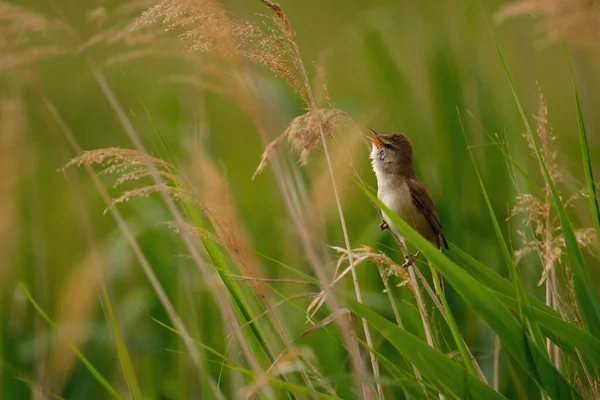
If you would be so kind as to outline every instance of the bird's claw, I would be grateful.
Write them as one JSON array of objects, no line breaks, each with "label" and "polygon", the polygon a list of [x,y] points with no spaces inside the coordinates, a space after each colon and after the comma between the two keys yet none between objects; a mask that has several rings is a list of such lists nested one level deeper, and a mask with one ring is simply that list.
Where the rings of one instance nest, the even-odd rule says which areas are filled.
[{"label": "bird's claw", "polygon": [[408,256],[405,256],[405,263],[401,266],[404,268],[408,267],[414,264],[414,262],[418,257],[420,254],[419,250],[418,252],[413,255],[409,254]]},{"label": "bird's claw", "polygon": [[386,221],[382,219],[382,220],[379,226],[381,231],[383,231],[389,228],[389,226]]}]

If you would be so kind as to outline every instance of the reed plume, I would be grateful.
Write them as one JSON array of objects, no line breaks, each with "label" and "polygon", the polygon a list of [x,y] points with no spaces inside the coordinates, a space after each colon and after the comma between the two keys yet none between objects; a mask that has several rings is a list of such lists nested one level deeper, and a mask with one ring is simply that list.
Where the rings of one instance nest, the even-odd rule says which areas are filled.
[{"label": "reed plume", "polygon": [[[565,253],[565,245],[558,216],[554,215],[551,194],[547,183],[544,188],[544,198],[540,198],[528,193],[522,193],[517,196],[517,203],[511,210],[512,215],[522,215],[525,226],[531,230],[533,237],[528,239],[529,235],[522,231],[516,231],[523,241],[522,247],[515,252],[517,263],[526,255],[535,251],[542,255],[544,267],[542,276],[539,282],[540,286],[544,282],[556,262],[560,262],[562,257]],[[548,112],[546,102],[541,90],[539,90],[539,109],[534,117],[536,122],[536,133],[541,154],[547,166],[550,177],[555,184],[562,182],[562,175],[559,168],[557,152],[552,145],[556,138],[548,121]],[[595,238],[595,232],[593,228],[584,228],[575,230],[576,239],[583,248],[590,246]],[[573,206],[575,200],[583,196],[582,191],[577,191],[564,203],[569,206]],[[531,156],[535,158],[534,147],[528,134],[523,134],[528,144]]]},{"label": "reed plume", "polygon": [[[136,150],[117,148],[107,148],[87,151],[72,159],[64,166],[63,170],[72,166],[93,165],[100,165],[104,168],[100,171],[100,175],[110,175],[117,176],[114,185],[115,188],[127,182],[134,182],[150,176],[145,157]],[[166,191],[175,199],[194,202],[192,194],[188,186],[179,176],[174,166],[159,158],[151,157],[150,160],[154,165],[158,172],[168,183],[142,185],[136,188],[126,191],[119,196],[113,199],[111,205],[126,202],[135,197],[146,197],[152,194]]]},{"label": "reed plume", "polygon": [[0,0],[0,72],[11,70],[48,58],[66,54],[73,51],[73,46],[68,44],[73,32],[68,25],[58,20],[47,17],[42,14],[30,9],[6,2]]},{"label": "reed plume", "polygon": [[523,0],[510,3],[501,8],[495,15],[496,22],[501,23],[509,19],[529,15],[539,16],[541,22],[537,24],[538,30],[542,32],[541,41],[545,44],[552,43],[565,39],[574,44],[600,50],[600,2],[596,0]]}]

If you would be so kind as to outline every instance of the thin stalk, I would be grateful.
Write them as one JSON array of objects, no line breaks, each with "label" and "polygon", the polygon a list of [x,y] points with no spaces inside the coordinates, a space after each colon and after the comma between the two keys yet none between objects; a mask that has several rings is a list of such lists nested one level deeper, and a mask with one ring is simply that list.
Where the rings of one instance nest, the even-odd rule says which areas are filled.
[{"label": "thin stalk", "polygon": [[[434,303],[434,304],[446,322],[449,323],[444,307],[431,287],[425,278],[419,270],[420,269],[415,269],[415,272],[422,284],[424,288]],[[463,338],[461,336],[461,340],[465,349],[469,359],[473,365],[476,371],[476,373],[483,382],[488,383],[488,382],[476,359],[470,350]]]},{"label": "thin stalk", "polygon": [[[228,322],[234,333],[248,362],[258,378],[262,375],[262,371],[255,357],[252,353],[249,343],[241,330],[234,310],[229,298],[221,294],[208,265],[202,258],[193,244],[191,235],[185,228],[185,222],[170,195],[163,187],[163,180],[151,160],[141,140],[105,78],[90,59],[84,55],[87,64],[113,110],[116,114],[127,135],[136,148],[143,156],[150,175],[153,180],[160,188],[159,193],[180,229],[183,242],[205,279],[208,287],[216,302],[222,314]],[[266,379],[265,384],[262,388],[268,398],[273,398],[274,394]]]},{"label": "thin stalk", "polygon": [[[205,238],[200,238],[216,268],[220,276],[237,306],[247,322],[240,326],[240,330],[249,325],[262,347],[271,363],[274,361],[273,355],[260,329],[253,321],[257,319],[252,317],[247,305],[242,300],[242,296],[236,286],[231,285],[226,272],[221,270],[221,264],[226,269],[227,267],[219,253],[216,249],[212,240]],[[268,298],[258,293],[254,293],[259,302],[266,306],[267,311],[265,313],[275,328],[282,338],[290,354],[296,357],[296,362],[301,375],[314,397],[316,393],[307,375],[304,365],[297,356],[296,350],[290,346],[289,340],[285,335],[280,322],[277,318],[275,312],[270,312],[272,309]],[[140,99],[142,105],[155,130],[171,164],[175,166],[175,162],[158,128],[144,102]],[[200,220],[196,212],[189,202],[184,201],[184,206],[188,214],[196,227],[202,227]],[[177,181],[173,179],[173,185],[180,187]],[[200,157],[206,157],[206,154],[201,154]],[[284,375],[283,380],[288,381]],[[296,396],[289,395],[293,398]]]},{"label": "thin stalk", "polygon": [[501,342],[497,335],[495,338],[494,356],[493,363],[493,386],[494,390],[498,391],[499,389],[499,362],[500,356]]},{"label": "thin stalk", "polygon": [[[543,274],[545,277],[545,301],[547,306],[556,309],[557,302],[555,301],[557,296],[557,290],[555,276],[555,267],[553,259],[553,231],[551,213],[552,208],[550,188],[547,182],[544,189],[545,199],[544,231],[542,240],[544,249],[543,260]],[[549,358],[554,361],[556,368],[560,370],[560,366],[559,353],[557,348],[554,344],[554,352],[551,340],[547,337],[546,345]],[[542,138],[544,147],[548,148],[548,134]]]},{"label": "thin stalk", "polygon": [[[383,283],[384,287],[389,299],[396,322],[399,327],[404,328],[404,326],[398,309],[395,303],[393,295],[384,271],[382,266],[377,262],[377,267]],[[421,373],[415,366],[411,364],[414,373],[417,380],[426,397],[427,395],[427,390],[423,382]],[[405,390],[405,398],[410,399],[408,395]]]},{"label": "thin stalk", "polygon": [[420,313],[426,337],[427,342],[431,348],[436,348],[432,338],[431,328],[419,285],[417,279],[413,265],[408,267],[408,268],[412,283],[411,287],[416,300],[419,312]]},{"label": "thin stalk", "polygon": [[[274,174],[278,188],[283,198],[283,202],[299,236],[301,244],[310,264],[326,294],[326,302],[334,313],[339,313],[341,308],[330,284],[326,270],[313,244],[310,233],[301,210],[297,207],[293,197],[297,191],[285,176],[285,172],[278,157],[274,157],[269,164]],[[350,332],[351,328],[347,322],[336,320],[344,344],[349,353],[351,366],[356,373],[354,378],[356,388],[360,389],[362,385],[358,382],[359,377],[364,375],[364,370],[357,341]],[[264,146],[269,144],[268,136],[264,118],[256,104],[261,99],[253,99],[244,103],[253,109],[246,111],[252,119]],[[252,92],[248,87],[247,93]]]},{"label": "thin stalk", "polygon": [[[544,274],[546,274],[545,297],[545,303],[548,307],[552,307],[553,305],[553,301],[552,290],[551,285],[549,281],[549,276],[550,271],[544,271]],[[551,360],[552,360],[552,342],[550,338],[546,338],[546,349]]]},{"label": "thin stalk", "polygon": [[288,337],[281,322],[277,317],[274,310],[271,306],[268,300],[265,297],[265,302],[267,309],[268,314],[270,315],[277,331],[283,340],[288,351],[296,359],[298,368],[301,375],[303,379],[311,393],[313,399],[317,400],[318,396],[307,374],[306,369],[303,364],[299,358],[298,353],[296,349]]},{"label": "thin stalk", "polygon": [[[408,267],[409,274],[411,279],[411,289],[413,292],[422,321],[428,345],[435,348],[431,332],[431,329],[426,311],[418,284],[418,283],[412,263]],[[405,259],[409,254],[405,244],[392,230],[389,231],[399,247]],[[365,185],[362,179],[352,164],[351,165],[355,176],[361,184]],[[373,204],[380,217],[383,218],[382,212],[377,205]],[[356,125],[355,127],[359,132],[359,128]],[[444,397],[440,395],[440,399]]]},{"label": "thin stalk", "polygon": [[[271,162],[276,178],[279,182],[280,189],[284,197],[284,202],[301,239],[301,243],[309,261],[319,280],[326,295],[326,300],[335,315],[340,312],[341,308],[327,277],[324,266],[312,244],[309,231],[300,212],[294,205],[281,169],[277,162]],[[348,350],[352,367],[359,377],[363,375],[363,368],[357,341],[349,332],[351,328],[347,322],[339,320],[335,320],[338,321],[340,334],[345,345]],[[359,390],[362,386],[357,380],[355,385]],[[355,380],[359,378],[355,376]]]},{"label": "thin stalk", "polygon": [[[276,14],[280,21],[285,27],[284,32],[295,53],[295,63],[297,67],[304,84],[309,101],[310,110],[313,112],[317,111],[317,106],[310,86],[310,82],[300,51],[299,47],[296,41],[294,32],[280,6],[269,0],[260,0]],[[362,296],[358,282],[354,261],[351,255],[351,248],[343,211],[336,183],[326,138],[324,133],[322,127],[318,127],[332,182],[334,194],[342,228],[347,252],[349,255],[349,261],[352,272],[355,292],[359,302],[362,303]],[[376,382],[377,390],[379,399],[383,399],[383,391],[379,374],[379,367],[376,356],[370,351],[371,362]],[[367,322],[363,319],[362,321],[366,339],[369,346],[373,348],[372,340],[369,328]],[[371,398],[365,386],[361,385],[364,398]],[[359,365],[358,370],[362,368]]]},{"label": "thin stalk", "polygon": [[[357,301],[362,304],[362,296],[354,262],[352,255],[350,242],[344,216],[343,210],[336,183],[331,160],[325,136],[321,128],[320,130],[322,143],[328,166],[337,207],[342,228],[346,248],[348,252],[348,258],[351,269],[355,293],[357,298]],[[369,352],[376,382],[377,390],[379,398],[383,400],[383,389],[380,381],[378,360],[373,352]],[[363,318],[362,323],[365,334],[366,341],[370,348],[374,348],[370,332],[367,321]]]},{"label": "thin stalk", "polygon": [[108,381],[93,365],[75,345],[47,314],[35,300],[31,294],[27,290],[23,284],[19,284],[20,288],[25,296],[35,309],[46,322],[46,323],[52,327],[58,336],[69,348],[77,357],[81,363],[85,366],[99,383],[108,391],[112,398],[119,400],[123,399],[122,398],[115,389]]},{"label": "thin stalk", "polygon": [[[556,279],[556,269],[552,268],[550,275],[550,279],[552,290],[552,308],[556,309],[560,314],[560,306],[558,293],[558,289]],[[553,354],[555,366],[560,372],[560,368],[561,350],[555,343],[553,346],[554,354]]]},{"label": "thin stalk", "polygon": [[[413,275],[418,276],[430,297],[448,324],[453,323],[456,328],[456,324],[449,309],[446,302],[446,306],[442,305],[424,277],[422,275],[418,269],[413,269],[412,263],[409,267],[409,272],[415,272],[411,277],[411,281],[418,288],[417,282]],[[478,375],[483,382],[488,383],[486,378],[477,361],[464,341],[457,328],[455,333],[458,333],[454,340],[457,340],[457,346],[464,349],[464,353],[461,352],[466,364],[472,366],[474,370],[469,369],[471,373]],[[409,254],[405,244],[391,231],[394,238],[402,252],[405,256]],[[426,334],[429,332],[429,336],[431,336],[430,329],[426,313],[421,313],[421,306],[419,309],[423,322]],[[414,292],[418,304],[423,303],[419,292]],[[364,185],[364,183],[353,166],[354,174],[360,182]],[[374,205],[381,218],[383,216],[381,210],[375,205]],[[395,308],[395,305],[392,301],[392,307]],[[449,315],[444,311],[447,309]],[[428,343],[433,347],[432,343]],[[449,318],[453,320],[450,322]],[[441,292],[444,296],[443,291]],[[424,310],[424,305],[422,309]]]},{"label": "thin stalk", "polygon": [[[413,263],[407,266],[411,280],[411,289],[413,292],[422,321],[426,337],[427,342],[429,346],[435,348],[431,331],[431,329],[426,310],[418,282]],[[403,240],[398,237],[394,232],[390,230],[394,239],[400,248],[405,258],[410,255]]]},{"label": "thin stalk", "polygon": [[[157,295],[168,316],[180,334],[194,364],[202,371],[202,365],[198,351],[193,342],[191,337],[181,319],[177,313],[149,263],[122,215],[112,203],[111,198],[96,173],[90,165],[84,163],[84,167],[91,179],[96,189],[104,201],[122,233],[132,249],[153,289]],[[39,88],[34,88],[42,100],[49,112],[56,122],[68,143],[76,154],[83,154],[82,150],[68,126],[54,105],[43,94]],[[225,398],[212,378],[209,380],[213,392],[217,398]]]}]

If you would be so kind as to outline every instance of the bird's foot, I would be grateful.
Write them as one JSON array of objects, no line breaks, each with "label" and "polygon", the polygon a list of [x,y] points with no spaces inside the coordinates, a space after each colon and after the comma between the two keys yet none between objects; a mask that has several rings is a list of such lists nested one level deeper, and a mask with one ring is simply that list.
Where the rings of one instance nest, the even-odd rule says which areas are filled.
[{"label": "bird's foot", "polygon": [[403,268],[408,267],[414,264],[414,262],[418,257],[420,254],[419,250],[418,252],[413,255],[409,254],[408,256],[405,256],[405,262],[402,266]]},{"label": "bird's foot", "polygon": [[386,221],[382,219],[382,220],[379,226],[381,231],[385,231],[383,230],[389,229],[389,226]]}]

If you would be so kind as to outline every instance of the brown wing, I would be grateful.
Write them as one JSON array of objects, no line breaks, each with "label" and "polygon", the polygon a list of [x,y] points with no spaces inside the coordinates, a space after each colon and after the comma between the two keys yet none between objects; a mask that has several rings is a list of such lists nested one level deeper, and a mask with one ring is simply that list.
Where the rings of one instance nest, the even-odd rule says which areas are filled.
[{"label": "brown wing", "polygon": [[422,182],[417,177],[413,177],[406,180],[408,186],[415,205],[419,208],[427,220],[438,235],[441,236],[445,248],[448,249],[448,243],[444,235],[441,224],[433,203]]}]

